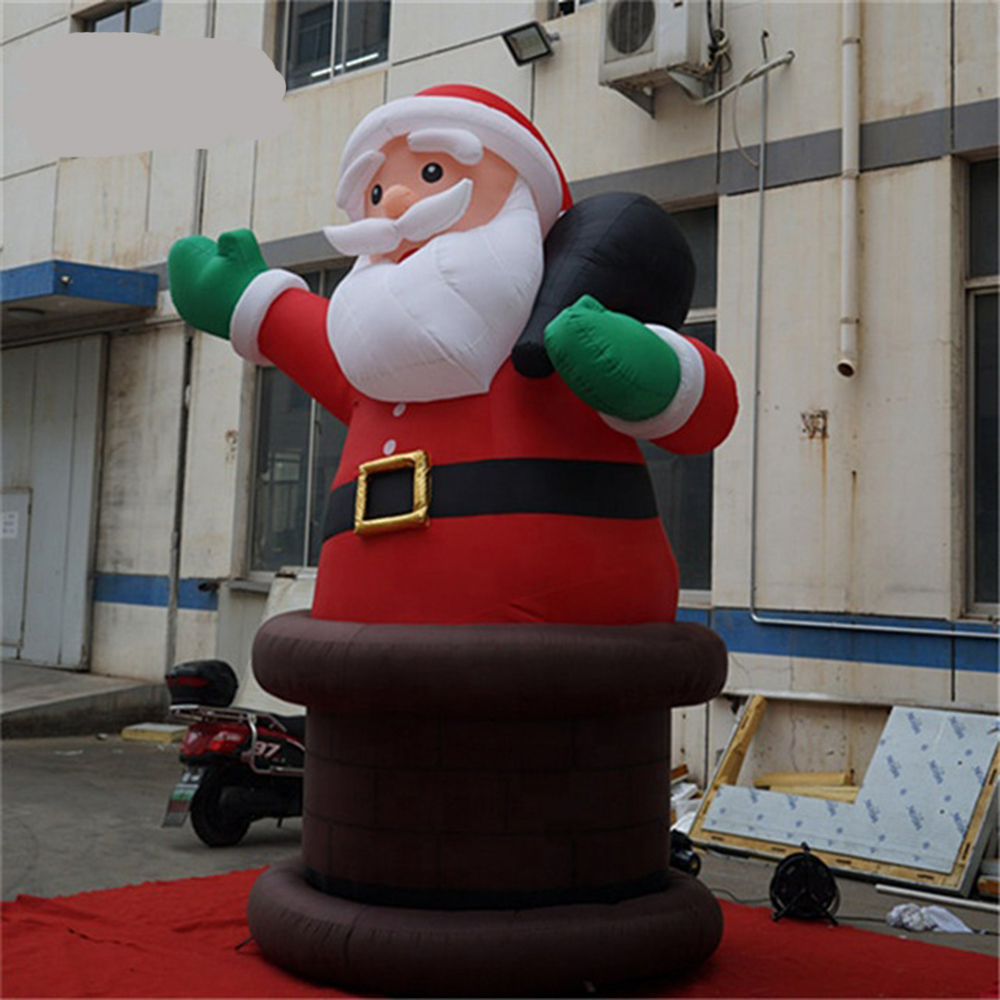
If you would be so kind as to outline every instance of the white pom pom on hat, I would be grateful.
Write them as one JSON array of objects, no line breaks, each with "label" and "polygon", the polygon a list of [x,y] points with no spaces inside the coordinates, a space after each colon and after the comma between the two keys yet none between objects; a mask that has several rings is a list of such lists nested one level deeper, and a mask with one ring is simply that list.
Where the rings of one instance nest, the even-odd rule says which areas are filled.
[{"label": "white pom pom on hat", "polygon": [[468,85],[453,84],[431,87],[413,96],[392,101],[372,111],[359,124],[348,141],[343,154],[337,203],[354,222],[364,217],[364,199],[370,171],[350,169],[364,154],[377,152],[390,140],[419,130],[464,127],[479,137],[485,146],[512,166],[529,186],[538,209],[543,232],[547,232],[562,211],[571,206],[572,200],[565,177],[552,151],[531,121],[506,100],[484,89]]}]

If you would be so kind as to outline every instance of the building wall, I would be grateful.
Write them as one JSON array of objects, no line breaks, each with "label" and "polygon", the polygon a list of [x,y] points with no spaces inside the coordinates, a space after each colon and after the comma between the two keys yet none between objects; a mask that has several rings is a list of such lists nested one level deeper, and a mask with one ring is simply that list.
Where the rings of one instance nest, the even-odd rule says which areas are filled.
[{"label": "building wall", "polygon": [[[890,631],[950,627],[964,604],[964,157],[996,153],[997,8],[989,3],[862,4],[862,175],[860,181],[860,364],[852,380],[836,373],[840,319],[840,168],[842,3],[727,0],[720,5],[731,44],[731,82],[762,62],[762,32],[771,57],[794,50],[794,61],[767,76],[768,181],[762,216],[756,171],[765,86],[757,81],[712,106],[698,107],[674,84],[655,91],[655,118],[597,81],[601,10],[596,3],[548,24],[560,35],[554,58],[517,68],[494,32],[547,13],[545,2],[449,3],[433,18],[422,0],[395,0],[388,63],[287,94],[294,124],[273,140],[226,142],[208,151],[160,151],[108,158],[44,160],[5,122],[5,268],[56,257],[117,266],[162,269],[169,245],[183,235],[251,226],[273,264],[302,267],[332,260],[316,231],[344,219],[333,203],[340,149],[354,124],[378,104],[435,83],[460,80],[496,89],[531,116],[556,152],[578,197],[615,187],[644,191],[671,207],[718,204],[717,346],[737,375],[743,404],[739,423],[715,458],[713,586],[709,601],[682,612],[721,630],[731,645],[731,692],[766,691],[782,699],[775,726],[790,740],[801,725],[816,731],[854,710],[839,757],[863,756],[873,715],[894,701],[969,707],[995,705],[995,642]],[[223,344],[198,334],[189,341],[166,296],[151,324],[111,338],[96,574],[166,580],[167,601],[98,600],[94,607],[92,670],[157,678],[170,657],[223,654],[245,662],[267,581],[245,584],[247,497],[253,442],[254,373]],[[223,37],[271,49],[274,4],[164,0],[162,34]],[[5,4],[4,54],[10,89],[18,53],[69,31],[69,2]],[[703,772],[728,735],[733,713],[727,700],[678,715],[674,750]],[[828,714],[795,701],[805,697],[858,706]],[[805,614],[801,627],[762,623],[761,618]],[[827,435],[809,435],[806,421],[825,412]],[[858,629],[858,616],[876,616],[880,631]],[[172,564],[171,539],[180,528],[179,558]],[[758,271],[763,291],[757,330]]]}]

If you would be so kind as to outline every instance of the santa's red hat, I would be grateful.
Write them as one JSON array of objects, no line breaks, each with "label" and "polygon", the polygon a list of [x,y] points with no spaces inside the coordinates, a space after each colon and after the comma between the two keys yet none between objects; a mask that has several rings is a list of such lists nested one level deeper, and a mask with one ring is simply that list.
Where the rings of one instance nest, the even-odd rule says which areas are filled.
[{"label": "santa's red hat", "polygon": [[538,209],[543,232],[547,232],[560,213],[571,205],[572,201],[565,177],[552,151],[531,121],[509,102],[487,90],[469,85],[441,85],[424,90],[413,96],[392,101],[374,110],[362,120],[350,137],[343,154],[337,204],[355,221],[363,217],[365,191],[378,162],[374,155],[391,139],[424,130],[443,129],[464,129],[474,134],[482,144],[512,166],[529,186]]}]

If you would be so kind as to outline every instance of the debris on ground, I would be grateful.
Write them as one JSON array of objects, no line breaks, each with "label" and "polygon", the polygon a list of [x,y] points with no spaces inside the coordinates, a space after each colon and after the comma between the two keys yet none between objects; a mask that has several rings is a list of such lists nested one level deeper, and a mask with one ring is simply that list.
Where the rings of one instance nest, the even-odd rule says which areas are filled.
[{"label": "debris on ground", "polygon": [[920,906],[914,903],[904,903],[894,907],[887,916],[887,923],[891,926],[915,932],[934,931],[953,933],[972,933],[972,929],[959,918],[944,907],[938,905]]}]

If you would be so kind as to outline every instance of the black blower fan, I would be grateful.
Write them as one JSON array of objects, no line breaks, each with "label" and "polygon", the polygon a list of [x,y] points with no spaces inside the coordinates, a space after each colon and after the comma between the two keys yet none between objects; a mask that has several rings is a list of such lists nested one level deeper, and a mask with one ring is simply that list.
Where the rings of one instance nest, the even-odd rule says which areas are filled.
[{"label": "black blower fan", "polygon": [[830,868],[821,860],[811,853],[807,843],[802,843],[802,851],[788,856],[778,864],[770,884],[770,898],[773,909],[772,918],[776,921],[786,916],[804,920],[825,919],[836,925],[834,915],[840,903],[839,891]]}]

